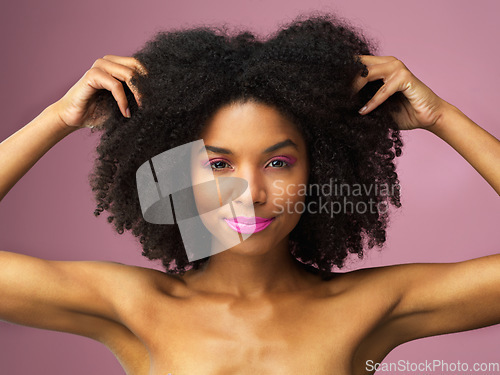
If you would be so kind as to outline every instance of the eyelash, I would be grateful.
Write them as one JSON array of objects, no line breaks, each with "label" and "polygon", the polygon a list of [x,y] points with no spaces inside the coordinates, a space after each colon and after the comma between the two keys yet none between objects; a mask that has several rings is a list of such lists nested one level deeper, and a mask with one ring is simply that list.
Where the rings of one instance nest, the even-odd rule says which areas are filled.
[{"label": "eyelash", "polygon": [[[285,169],[290,167],[291,165],[290,163],[285,160],[280,158],[277,158],[270,161],[269,164],[273,163],[271,162],[279,161],[283,162],[285,165],[281,167],[277,167],[276,169]],[[212,167],[214,163],[220,162],[224,162],[225,164],[230,165],[223,159],[212,159],[214,160],[210,160],[205,166],[206,168],[209,165]],[[213,170],[211,171],[219,172],[224,168],[211,168]]]}]

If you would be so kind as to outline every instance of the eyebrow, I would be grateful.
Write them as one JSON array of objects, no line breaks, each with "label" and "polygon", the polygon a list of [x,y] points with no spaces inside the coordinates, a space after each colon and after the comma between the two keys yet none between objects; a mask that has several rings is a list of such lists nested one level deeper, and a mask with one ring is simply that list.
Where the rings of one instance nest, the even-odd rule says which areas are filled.
[{"label": "eyebrow", "polygon": [[[280,142],[265,149],[262,153],[269,153],[285,147],[291,146],[298,150],[298,147],[296,143],[294,143],[291,139],[287,139],[285,140]],[[211,151],[215,153],[228,154],[232,155],[233,154],[231,150],[219,147],[212,146],[208,145],[204,146],[199,151],[200,154],[205,148],[207,151]]]}]

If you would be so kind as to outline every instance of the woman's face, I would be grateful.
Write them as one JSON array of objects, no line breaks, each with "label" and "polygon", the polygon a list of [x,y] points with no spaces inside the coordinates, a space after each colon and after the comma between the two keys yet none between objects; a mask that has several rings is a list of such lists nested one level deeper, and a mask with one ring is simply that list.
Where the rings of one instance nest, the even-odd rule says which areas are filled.
[{"label": "woman's face", "polygon": [[[299,192],[307,182],[309,166],[305,141],[296,127],[271,106],[253,102],[246,102],[222,106],[213,116],[202,131],[201,136],[205,145],[206,154],[192,153],[192,180],[194,185],[207,181],[207,173],[217,181],[224,181],[224,177],[237,177],[248,183],[244,194],[234,200],[208,219],[202,219],[208,230],[222,243],[229,243],[229,238],[240,237],[239,245],[225,247],[231,251],[261,253],[271,249],[286,237],[298,223],[301,213],[293,209],[297,202],[304,202],[305,196]],[[194,195],[199,212],[214,210],[203,191],[194,188]],[[256,218],[247,225],[243,224],[244,217]],[[221,184],[217,186],[220,201]],[[261,219],[271,219],[271,221],[259,223]]]}]

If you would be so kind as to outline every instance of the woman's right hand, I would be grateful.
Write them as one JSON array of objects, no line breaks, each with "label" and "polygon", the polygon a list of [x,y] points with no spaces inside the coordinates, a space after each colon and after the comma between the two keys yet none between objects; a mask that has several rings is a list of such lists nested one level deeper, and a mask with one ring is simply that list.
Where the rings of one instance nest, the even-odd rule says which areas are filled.
[{"label": "woman's right hand", "polygon": [[132,57],[125,57],[113,55],[107,55],[102,58],[97,59],[93,65],[73,87],[60,99],[55,104],[55,108],[63,123],[69,127],[74,127],[78,128],[87,127],[98,127],[104,122],[103,118],[95,115],[96,107],[96,92],[101,89],[106,89],[110,91],[118,104],[121,112],[125,117],[130,117],[130,112],[124,89],[120,81],[125,82],[131,90],[139,106],[140,106],[140,96],[135,86],[132,85],[130,81],[132,77],[138,73],[143,75],[147,73],[146,69],[142,66],[138,60]]}]

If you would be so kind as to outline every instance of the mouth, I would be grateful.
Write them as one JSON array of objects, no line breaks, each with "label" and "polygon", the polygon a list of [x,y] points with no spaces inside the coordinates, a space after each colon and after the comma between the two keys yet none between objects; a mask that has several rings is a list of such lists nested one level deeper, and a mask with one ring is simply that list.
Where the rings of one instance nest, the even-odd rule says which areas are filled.
[{"label": "mouth", "polygon": [[269,218],[253,217],[249,217],[240,216],[233,218],[224,218],[224,219],[230,228],[240,233],[255,233],[260,231],[264,229],[270,225],[274,221],[275,217]]}]

